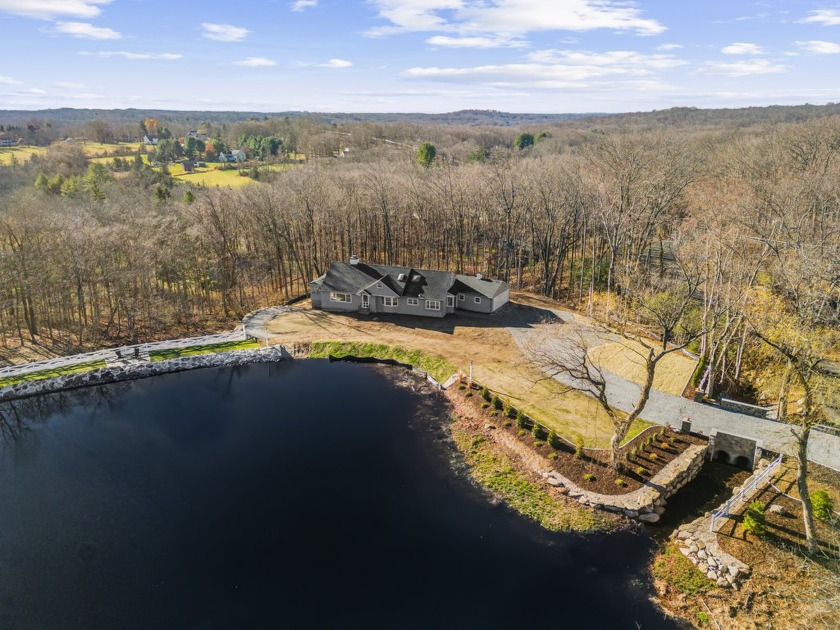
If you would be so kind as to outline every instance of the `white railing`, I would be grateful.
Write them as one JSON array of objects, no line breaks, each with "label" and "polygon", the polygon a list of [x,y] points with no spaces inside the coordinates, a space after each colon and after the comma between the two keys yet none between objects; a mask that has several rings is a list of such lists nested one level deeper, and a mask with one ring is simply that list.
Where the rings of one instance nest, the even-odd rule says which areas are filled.
[{"label": "white railing", "polygon": [[730,516],[730,512],[735,505],[744,500],[745,497],[769,477],[782,462],[783,455],[779,454],[760,474],[753,477],[751,481],[747,484],[735,495],[731,498],[720,508],[712,512],[711,519],[710,531],[714,532],[717,519]]}]

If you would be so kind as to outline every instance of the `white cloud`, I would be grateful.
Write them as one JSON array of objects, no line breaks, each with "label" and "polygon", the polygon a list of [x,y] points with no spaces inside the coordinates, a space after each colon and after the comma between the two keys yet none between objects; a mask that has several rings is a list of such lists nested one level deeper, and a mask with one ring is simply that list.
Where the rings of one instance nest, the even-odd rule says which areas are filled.
[{"label": "white cloud", "polygon": [[340,59],[330,59],[327,63],[317,64],[319,67],[335,69],[344,69],[353,66],[353,63],[349,61]]},{"label": "white cloud", "polygon": [[709,62],[702,67],[699,72],[704,74],[721,75],[735,77],[754,75],[760,75],[781,73],[787,70],[788,66],[773,63],[765,59],[753,59],[735,62]]},{"label": "white cloud", "polygon": [[59,88],[66,89],[81,89],[85,86],[81,83],[69,82],[56,82],[54,85]]},{"label": "white cloud", "polygon": [[0,13],[8,13],[28,17],[43,19],[53,19],[63,16],[87,18],[95,17],[101,13],[100,5],[110,4],[111,0],[0,0]]},{"label": "white cloud", "polygon": [[18,93],[27,95],[36,96],[42,96],[48,94],[45,90],[38,88],[30,88],[24,89],[19,91]]},{"label": "white cloud", "polygon": [[[656,71],[686,65],[686,61],[664,54],[647,55],[631,51],[614,51],[603,53],[567,50],[544,50],[529,54],[527,63],[504,64],[457,68],[449,67],[417,67],[406,70],[402,76],[431,80],[451,80],[479,82],[497,86],[524,83],[534,87],[557,89],[579,87],[594,79],[651,77]],[[645,78],[644,85],[657,84],[655,80]]]},{"label": "white cloud", "polygon": [[68,95],[68,98],[79,100],[95,100],[103,98],[100,95],[92,93],[80,93]]},{"label": "white cloud", "polygon": [[276,62],[272,60],[261,57],[250,57],[243,60],[233,62],[235,66],[250,67],[254,68],[259,67],[268,67],[275,66]]},{"label": "white cloud", "polygon": [[122,38],[122,33],[109,28],[92,26],[93,24],[77,22],[57,22],[55,29],[56,32],[73,36],[73,37],[100,40],[113,40]]},{"label": "white cloud", "polygon": [[101,51],[95,52],[81,51],[77,54],[84,56],[88,56],[102,58],[122,58],[132,60],[153,60],[174,61],[182,58],[182,55],[169,53],[137,53],[125,51]]},{"label": "white cloud", "polygon": [[826,41],[814,40],[808,41],[797,41],[795,44],[805,51],[816,54],[836,54],[840,53],[840,44]]},{"label": "white cloud", "polygon": [[247,28],[225,24],[202,23],[203,37],[213,40],[227,42],[238,42],[243,40],[250,32]]},{"label": "white cloud", "polygon": [[721,49],[721,52],[728,55],[758,55],[765,54],[765,50],[760,46],[754,43],[736,42]]},{"label": "white cloud", "polygon": [[380,16],[391,24],[371,29],[366,34],[374,37],[403,32],[426,32],[433,31],[451,33],[463,36],[505,37],[509,38],[520,37],[531,32],[563,30],[580,32],[601,29],[634,32],[639,35],[650,35],[662,33],[667,29],[656,20],[644,18],[633,3],[613,0],[499,0],[492,3],[481,0],[370,0]]},{"label": "white cloud", "polygon": [[527,47],[527,41],[504,38],[473,36],[475,37],[468,37],[434,36],[426,40],[426,43],[433,46],[456,48],[500,48],[502,47],[515,48]]},{"label": "white cloud", "polygon": [[291,4],[291,10],[295,12],[301,12],[308,8],[312,8],[318,6],[318,0],[297,0]]},{"label": "white cloud", "polygon": [[20,85],[22,82],[14,79],[11,77],[0,75],[0,84],[5,85]]},{"label": "white cloud", "polygon": [[684,48],[684,46],[679,44],[671,43],[669,44],[664,44],[657,46],[656,51],[670,51]]},{"label": "white cloud", "polygon": [[797,21],[800,23],[814,23],[821,24],[825,26],[835,26],[840,25],[840,10],[836,9],[822,9],[810,11],[810,16]]}]

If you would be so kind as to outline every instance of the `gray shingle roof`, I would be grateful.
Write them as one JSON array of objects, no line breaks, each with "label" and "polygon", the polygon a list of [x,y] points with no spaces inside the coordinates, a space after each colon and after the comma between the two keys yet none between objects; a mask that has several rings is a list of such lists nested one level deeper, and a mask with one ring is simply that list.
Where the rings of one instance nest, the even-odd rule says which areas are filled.
[{"label": "gray shingle roof", "polygon": [[312,284],[338,292],[360,294],[366,291],[375,292],[374,284],[380,282],[398,296],[442,300],[448,295],[454,295],[458,293],[474,294],[494,298],[509,288],[506,282],[456,274],[446,271],[424,270],[398,266],[359,264],[353,265],[343,262],[332,262],[327,273],[315,280]]},{"label": "gray shingle roof", "polygon": [[471,293],[481,295],[491,299],[499,295],[509,288],[508,284],[503,281],[458,274],[455,283],[451,290],[452,293]]}]

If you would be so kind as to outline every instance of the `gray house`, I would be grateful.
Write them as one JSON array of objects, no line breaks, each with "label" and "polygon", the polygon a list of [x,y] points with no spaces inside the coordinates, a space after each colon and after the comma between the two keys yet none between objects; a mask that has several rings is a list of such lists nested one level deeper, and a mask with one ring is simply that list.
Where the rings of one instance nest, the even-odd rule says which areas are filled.
[{"label": "gray house", "polygon": [[422,270],[405,267],[363,264],[354,255],[348,263],[332,262],[327,273],[310,283],[312,307],[334,312],[385,313],[406,314],[441,318],[457,309],[482,313],[492,313],[509,301],[510,287],[504,281],[486,279],[479,275],[469,276],[440,271]]}]

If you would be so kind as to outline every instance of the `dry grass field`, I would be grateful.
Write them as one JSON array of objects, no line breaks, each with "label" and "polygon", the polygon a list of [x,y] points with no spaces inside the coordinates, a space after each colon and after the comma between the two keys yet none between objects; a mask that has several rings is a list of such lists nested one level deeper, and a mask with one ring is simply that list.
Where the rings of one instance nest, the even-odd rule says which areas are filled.
[{"label": "dry grass field", "polygon": [[15,157],[20,164],[28,161],[32,155],[40,155],[45,153],[46,149],[42,147],[26,146],[18,146],[16,147],[4,148],[0,149],[0,165],[10,165],[13,160],[13,156]]},{"label": "dry grass field", "polygon": [[[604,369],[637,383],[641,383],[645,377],[645,370],[644,361],[640,353],[646,351],[642,345],[628,340],[623,340],[619,342],[609,342],[594,348],[588,353],[594,363]],[[654,379],[654,385],[655,389],[678,396],[682,395],[683,390],[694,371],[697,362],[680,353],[673,353],[660,360]]]}]

